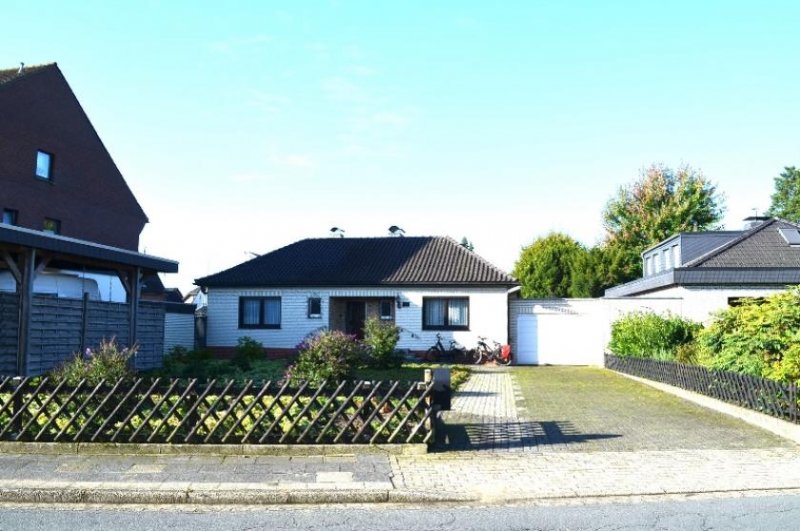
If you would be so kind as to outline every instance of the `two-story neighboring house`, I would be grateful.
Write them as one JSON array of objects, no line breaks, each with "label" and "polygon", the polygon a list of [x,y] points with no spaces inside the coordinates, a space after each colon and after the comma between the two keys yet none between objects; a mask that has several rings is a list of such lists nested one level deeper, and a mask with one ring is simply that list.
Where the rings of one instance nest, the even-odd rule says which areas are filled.
[{"label": "two-story neighboring house", "polygon": [[[160,272],[177,272],[177,262],[138,253],[139,235],[148,219],[56,64],[0,70],[0,273],[0,374],[40,374],[104,338],[115,336],[122,345],[137,343],[141,346],[135,365],[142,368],[160,364],[164,340],[164,307],[140,301],[142,277]],[[124,286],[125,302],[115,303],[99,301],[98,274]]]},{"label": "two-story neighboring house", "polygon": [[52,233],[134,251],[138,250],[139,235],[148,220],[57,65],[48,65],[0,70],[0,205],[3,223]]},{"label": "two-story neighboring house", "polygon": [[642,252],[643,278],[606,290],[605,298],[634,297],[672,297],[682,300],[682,315],[700,321],[706,321],[712,312],[726,307],[744,297],[760,297],[784,290],[788,286],[800,283],[800,225],[776,218],[753,217],[746,220],[748,228],[738,231],[712,231],[677,234]]}]

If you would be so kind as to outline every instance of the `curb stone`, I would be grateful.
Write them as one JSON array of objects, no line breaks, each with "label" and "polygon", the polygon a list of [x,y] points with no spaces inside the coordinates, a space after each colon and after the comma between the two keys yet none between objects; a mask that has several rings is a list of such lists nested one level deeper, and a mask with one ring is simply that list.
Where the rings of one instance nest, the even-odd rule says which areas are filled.
[{"label": "curb stone", "polygon": [[0,489],[0,502],[7,503],[111,504],[178,505],[194,504],[199,505],[263,505],[286,504],[345,504],[368,503],[434,503],[468,501],[476,500],[473,496],[455,494],[402,491],[383,489],[264,489],[256,490],[252,489],[217,491],[204,489],[152,489],[108,487],[84,488],[24,488],[6,487]]}]

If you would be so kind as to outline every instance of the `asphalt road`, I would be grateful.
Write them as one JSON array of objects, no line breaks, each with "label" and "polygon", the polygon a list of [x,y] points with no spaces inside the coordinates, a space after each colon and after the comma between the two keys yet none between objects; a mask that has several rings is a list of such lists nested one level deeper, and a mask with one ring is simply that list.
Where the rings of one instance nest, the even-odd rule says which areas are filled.
[{"label": "asphalt road", "polygon": [[446,506],[414,507],[393,505],[337,506],[213,507],[138,507],[22,506],[0,505],[0,530],[148,530],[164,531],[173,529],[241,531],[304,529],[332,531],[376,529],[382,531],[407,530],[595,530],[599,531],[668,530],[800,530],[800,494],[748,497],[665,498],[608,503],[600,501],[562,502],[557,504],[478,507],[474,506]]}]

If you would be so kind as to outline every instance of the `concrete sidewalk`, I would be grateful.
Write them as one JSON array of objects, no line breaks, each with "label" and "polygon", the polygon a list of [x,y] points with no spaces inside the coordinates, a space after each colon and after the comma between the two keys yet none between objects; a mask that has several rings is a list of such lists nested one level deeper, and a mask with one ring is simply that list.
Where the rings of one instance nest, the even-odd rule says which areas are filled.
[{"label": "concrete sidewalk", "polygon": [[387,454],[300,456],[121,455],[73,455],[1,454],[0,459],[0,501],[9,502],[179,504],[245,504],[413,502],[453,500],[463,499],[463,494],[410,491],[393,483],[393,455]]},{"label": "concrete sidewalk", "polygon": [[[502,502],[559,498],[677,494],[800,489],[800,447],[729,418],[716,417],[678,402],[634,388],[636,404],[651,417],[653,406],[665,423],[652,422],[646,434],[634,410],[612,416],[611,397],[595,412],[585,403],[558,404],[558,388],[539,395],[553,403],[531,403],[527,390],[518,386],[507,369],[480,368],[454,398],[454,410],[443,415],[447,424],[445,445],[426,455],[404,455],[380,449],[326,448],[320,450],[340,452],[336,455],[102,455],[72,454],[23,453],[0,453],[0,502],[132,503],[141,504],[229,504],[431,502]],[[586,381],[564,383],[588,387],[599,374],[587,372]],[[619,399],[633,402],[630,388]],[[552,430],[544,419],[557,419]],[[691,437],[686,433],[702,429],[706,431]],[[14,451],[14,445],[5,445],[0,450]],[[597,395],[594,391],[587,394],[587,402]],[[551,383],[555,372],[544,375]],[[624,385],[641,385],[627,380]],[[601,380],[596,385],[610,387]]]}]

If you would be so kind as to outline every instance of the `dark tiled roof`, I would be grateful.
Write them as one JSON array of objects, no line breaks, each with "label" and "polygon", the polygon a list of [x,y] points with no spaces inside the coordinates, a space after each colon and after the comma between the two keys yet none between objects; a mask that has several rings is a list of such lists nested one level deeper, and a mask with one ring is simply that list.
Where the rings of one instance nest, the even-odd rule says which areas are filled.
[{"label": "dark tiled roof", "polygon": [[780,233],[778,229],[798,229],[800,226],[781,219],[771,219],[745,232],[738,237],[708,253],[686,264],[685,267],[711,268],[771,268],[800,267],[800,247],[790,246]]},{"label": "dark tiled roof", "polygon": [[0,69],[0,85],[13,81],[16,79],[32,74],[51,67],[55,67],[57,63],[51,63],[49,64],[41,65],[25,66],[22,73],[19,73],[19,67],[7,69]]},{"label": "dark tiled roof", "polygon": [[311,286],[378,286],[401,285],[448,286],[478,286],[485,285],[514,286],[518,283],[511,277],[476,254],[465,249],[453,240],[445,237],[390,237],[386,238],[331,238],[302,240],[219,273],[195,280],[195,284],[208,287]]}]

